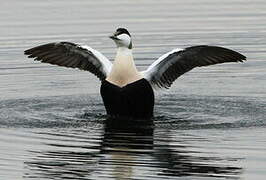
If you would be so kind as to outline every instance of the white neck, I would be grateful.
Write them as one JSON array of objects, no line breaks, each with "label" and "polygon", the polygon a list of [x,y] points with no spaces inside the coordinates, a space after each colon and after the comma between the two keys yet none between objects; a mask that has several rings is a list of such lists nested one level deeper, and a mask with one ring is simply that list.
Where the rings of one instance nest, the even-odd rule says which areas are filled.
[{"label": "white neck", "polygon": [[132,49],[128,49],[127,47],[118,47],[117,50],[116,58],[118,55],[123,56],[132,56],[133,58]]},{"label": "white neck", "polygon": [[119,86],[123,86],[129,83],[133,82],[142,78],[135,65],[132,52],[132,49],[129,49],[125,47],[119,47],[117,51],[116,57],[114,62],[113,65],[111,72],[108,76],[106,80],[107,80]]}]

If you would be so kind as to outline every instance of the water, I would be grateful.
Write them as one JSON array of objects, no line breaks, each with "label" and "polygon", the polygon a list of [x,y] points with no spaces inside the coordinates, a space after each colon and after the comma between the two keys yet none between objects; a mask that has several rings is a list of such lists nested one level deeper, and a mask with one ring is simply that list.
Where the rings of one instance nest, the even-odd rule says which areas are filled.
[{"label": "water", "polygon": [[[265,59],[266,31],[266,2],[261,0],[247,1],[235,0],[216,2],[208,0],[166,1],[66,1],[1,0],[0,13],[0,153],[0,179],[114,179],[266,179],[265,139],[266,121],[266,63]],[[243,63],[233,63],[195,69],[176,80],[169,91],[156,93],[155,126],[107,123],[103,104],[99,95],[99,82],[91,73],[34,62],[23,55],[23,50],[41,44],[58,41],[68,41],[89,45],[105,54],[108,58],[113,59],[115,52],[115,44],[107,37],[119,26],[128,28],[133,36],[134,54],[138,68],[143,70],[160,55],[173,49],[202,44],[218,45],[234,49],[246,55],[249,61]]]}]

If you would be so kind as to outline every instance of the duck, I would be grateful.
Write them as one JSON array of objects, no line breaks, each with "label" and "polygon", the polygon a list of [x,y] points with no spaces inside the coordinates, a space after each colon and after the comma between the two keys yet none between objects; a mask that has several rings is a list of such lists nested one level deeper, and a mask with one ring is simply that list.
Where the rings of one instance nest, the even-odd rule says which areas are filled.
[{"label": "duck", "polygon": [[81,45],[70,42],[55,42],[41,45],[25,50],[24,54],[36,61],[71,68],[77,68],[81,70],[88,71],[96,76],[101,82],[100,92],[107,115],[111,117],[127,117],[139,119],[149,119],[153,117],[154,111],[154,91],[162,89],[169,89],[176,79],[193,69],[199,67],[232,62],[244,62],[247,58],[238,52],[227,48],[217,46],[203,45],[192,46],[183,49],[176,48],[162,55],[143,71],[138,71],[134,61],[132,37],[127,28],[119,28],[109,37],[113,40],[117,47],[115,59],[113,63],[100,52],[86,45]]}]

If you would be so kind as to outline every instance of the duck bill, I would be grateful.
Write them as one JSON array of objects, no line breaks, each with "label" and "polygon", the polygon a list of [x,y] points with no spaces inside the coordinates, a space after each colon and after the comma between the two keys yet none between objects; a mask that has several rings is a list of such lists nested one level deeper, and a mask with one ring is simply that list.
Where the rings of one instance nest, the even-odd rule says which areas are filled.
[{"label": "duck bill", "polygon": [[113,40],[119,40],[115,35],[112,35],[108,37],[111,38]]}]

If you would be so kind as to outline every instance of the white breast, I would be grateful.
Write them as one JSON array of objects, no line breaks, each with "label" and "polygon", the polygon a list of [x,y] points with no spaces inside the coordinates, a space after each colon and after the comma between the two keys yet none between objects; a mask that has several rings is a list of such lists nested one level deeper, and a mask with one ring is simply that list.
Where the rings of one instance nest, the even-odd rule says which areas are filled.
[{"label": "white breast", "polygon": [[119,47],[117,53],[115,60],[110,74],[109,75],[106,80],[112,83],[121,87],[133,82],[142,78],[142,76],[137,70],[133,59],[132,50],[128,49],[129,48]]}]

